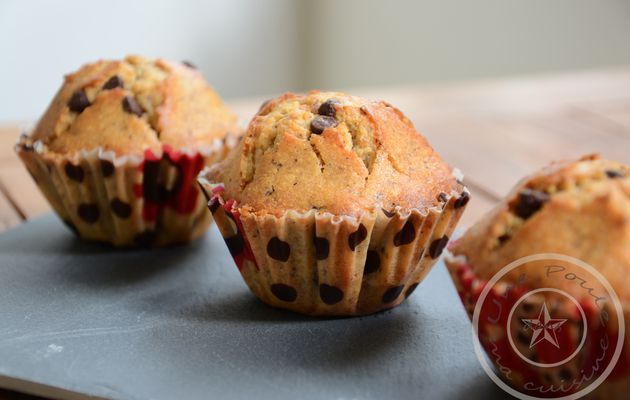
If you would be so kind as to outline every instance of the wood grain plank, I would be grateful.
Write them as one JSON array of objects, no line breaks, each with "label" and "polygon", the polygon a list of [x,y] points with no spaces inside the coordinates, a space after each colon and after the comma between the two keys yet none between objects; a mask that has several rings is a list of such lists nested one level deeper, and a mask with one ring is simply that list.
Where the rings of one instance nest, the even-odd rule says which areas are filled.
[{"label": "wood grain plank", "polygon": [[530,161],[525,159],[524,151],[520,148],[515,152],[504,152],[503,129],[495,129],[492,125],[475,119],[459,117],[444,121],[430,121],[415,124],[421,126],[424,134],[440,155],[450,164],[460,169],[465,177],[465,181],[482,188],[496,199],[501,198],[514,183],[520,177],[528,172]]},{"label": "wood grain plank", "polygon": [[29,174],[18,159],[14,162],[5,162],[0,164],[0,184],[8,198],[16,205],[18,212],[28,219],[38,216],[50,210],[50,206]]},{"label": "wood grain plank", "polygon": [[[464,228],[470,225],[496,204],[519,179],[553,160],[572,158],[596,151],[607,157],[630,163],[630,68],[612,70],[492,80],[426,87],[412,86],[352,90],[347,91],[370,98],[383,98],[400,108],[429,140],[447,162],[462,169],[471,188],[472,198],[460,224]],[[0,126],[0,183],[12,201],[18,204],[22,212],[28,219],[49,210],[47,203],[14,153],[13,146],[19,134],[21,124]],[[244,128],[265,98],[233,99],[226,102],[239,116],[241,124]],[[0,191],[0,231],[20,223],[20,217],[5,194]],[[31,396],[0,390],[0,399],[31,399]]]},{"label": "wood grain plank", "polygon": [[576,159],[583,155],[598,152],[604,157],[630,163],[630,135],[622,135],[576,118],[572,113],[571,109],[567,107],[560,111],[518,117],[498,115],[493,117],[458,116],[447,120],[436,118],[416,122],[439,153],[450,163],[460,168],[468,179],[498,198],[503,197],[518,180],[553,161],[572,159]]},{"label": "wood grain plank", "polygon": [[498,202],[498,201],[490,197],[483,192],[476,189],[472,184],[469,188],[471,192],[471,198],[461,219],[458,225],[458,228],[465,229],[469,227],[479,220],[485,214],[493,208]]},{"label": "wood grain plank", "polygon": [[405,113],[419,118],[428,117],[448,118],[462,114],[472,114],[477,116],[510,115],[516,116],[544,112],[551,112],[577,102],[599,102],[627,98],[630,91],[630,68],[624,67],[605,70],[527,76],[432,85],[428,86],[410,85],[395,87],[367,88],[348,91],[369,98],[384,99],[395,105]]},{"label": "wood grain plank", "polygon": [[605,101],[591,102],[580,102],[575,104],[576,116],[596,126],[599,126],[603,129],[612,131],[625,136],[630,136],[630,97]]},{"label": "wood grain plank", "polygon": [[20,224],[23,220],[20,215],[15,209],[9,200],[0,188],[0,233]]},{"label": "wood grain plank", "polygon": [[[0,206],[0,215],[8,214],[12,223],[9,225],[4,224],[4,229],[17,225],[24,218],[28,219],[39,215],[49,210],[49,206],[45,199],[22,164],[14,150],[14,146],[20,133],[20,129],[17,124],[14,125],[4,125],[0,126],[0,186],[5,201]],[[15,223],[14,215],[17,215],[18,219],[17,223]]]},{"label": "wood grain plank", "polygon": [[[492,202],[504,194],[518,179],[554,159],[576,157],[582,153],[599,151],[610,157],[625,160],[623,150],[628,143],[620,139],[610,139],[608,133],[626,126],[628,115],[628,94],[630,90],[630,68],[604,71],[504,79],[428,87],[409,87],[368,89],[350,91],[372,97],[385,98],[405,112],[448,162],[461,168],[471,182],[490,194],[486,202]],[[7,185],[9,195],[19,203],[29,218],[48,209],[34,185],[19,165],[12,148],[20,130],[17,126],[0,127],[0,180]],[[265,98],[258,97],[226,101],[239,116],[243,128]],[[592,104],[597,106],[587,108],[588,112],[612,122],[616,129],[604,127],[574,110]],[[21,188],[6,182],[20,182]],[[604,131],[604,136],[594,131]]]},{"label": "wood grain plank", "polygon": [[238,116],[240,125],[243,129],[247,127],[248,123],[258,110],[264,101],[270,98],[268,97],[249,97],[251,98],[234,99],[226,101],[226,105]]},{"label": "wood grain plank", "polygon": [[8,161],[12,162],[16,162],[18,158],[14,150],[14,146],[18,139],[20,132],[20,130],[16,124],[11,125],[0,125],[0,163]]}]

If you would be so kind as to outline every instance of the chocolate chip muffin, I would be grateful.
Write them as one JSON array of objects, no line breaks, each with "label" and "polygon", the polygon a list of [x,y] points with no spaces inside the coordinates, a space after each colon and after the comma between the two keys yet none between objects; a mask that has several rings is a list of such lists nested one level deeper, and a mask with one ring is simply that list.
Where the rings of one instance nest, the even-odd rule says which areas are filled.
[{"label": "chocolate chip muffin", "polygon": [[116,246],[163,245],[191,240],[204,232],[209,223],[205,204],[194,179],[202,168],[223,158],[228,148],[235,145],[238,132],[235,116],[228,110],[200,73],[189,65],[159,59],[153,60],[138,56],[130,56],[122,60],[103,60],[84,66],[76,72],[66,76],[62,86],[33,130],[19,139],[16,150],[43,193],[62,220],[83,238],[111,243]]},{"label": "chocolate chip muffin", "polygon": [[[529,388],[564,387],[563,395],[574,394],[584,390],[604,372],[603,363],[619,358],[615,368],[593,395],[597,398],[623,398],[630,388],[630,359],[628,334],[630,315],[630,166],[602,159],[594,155],[570,162],[556,163],[524,179],[487,215],[450,246],[446,261],[457,289],[469,315],[474,321],[478,317],[478,333],[481,344],[506,382],[523,393],[534,396],[542,396],[536,390],[521,390],[530,382]],[[624,342],[624,351],[615,355],[612,350],[617,341]],[[498,309],[513,310],[513,319],[508,318],[507,312],[499,318]],[[566,362],[550,362],[559,353]],[[617,294],[621,303],[615,304],[612,292]],[[602,343],[606,343],[610,351],[601,352]],[[582,375],[590,375],[582,383],[576,385]],[[573,356],[565,353],[575,349]]]},{"label": "chocolate chip muffin", "polygon": [[244,137],[225,160],[207,169],[200,175],[199,182],[209,201],[209,208],[245,281],[259,298],[270,305],[313,315],[361,315],[396,306],[412,293],[440,255],[470,197],[469,193],[404,115],[397,109],[382,101],[372,101],[339,93],[325,93],[314,91],[305,95],[287,94],[265,103],[251,121]]}]

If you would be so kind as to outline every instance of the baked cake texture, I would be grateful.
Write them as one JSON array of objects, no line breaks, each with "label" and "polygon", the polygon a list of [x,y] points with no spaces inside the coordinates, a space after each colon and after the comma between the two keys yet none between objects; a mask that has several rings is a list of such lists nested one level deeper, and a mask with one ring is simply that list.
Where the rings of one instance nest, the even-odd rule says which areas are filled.
[{"label": "baked cake texture", "polygon": [[[502,366],[513,371],[507,383],[520,388],[529,381],[537,385],[565,385],[567,394],[576,393],[582,386],[571,386],[572,381],[594,366],[601,343],[610,343],[611,350],[620,333],[619,327],[624,325],[615,308],[607,289],[598,276],[581,268],[574,268],[559,260],[543,264],[532,260],[511,271],[482,298],[482,292],[493,278],[511,264],[526,257],[553,254],[571,258],[587,264],[603,276],[619,299],[625,322],[625,347],[613,372],[596,391],[593,398],[622,398],[630,387],[630,359],[628,334],[630,323],[630,166],[591,154],[576,161],[555,163],[521,180],[499,204],[450,246],[446,262],[469,316],[473,319],[475,307],[483,312],[483,301],[506,302],[505,309],[516,306],[519,297],[533,290],[545,290],[550,287],[563,293],[561,297],[553,293],[535,296],[521,319],[534,320],[543,303],[558,321],[568,320],[556,334],[564,340],[556,349],[577,347],[583,332],[589,333],[578,355],[562,365],[551,368],[539,368],[512,355],[512,347],[506,344],[509,336],[504,326],[490,324],[480,318],[479,337],[490,355],[498,345]],[[556,351],[547,343],[531,346],[529,339],[530,332],[526,330],[516,335],[517,349],[531,359],[546,360]],[[586,328],[581,325],[578,313],[580,309],[586,314]],[[604,368],[600,366],[596,378]]]},{"label": "baked cake texture", "polygon": [[88,64],[68,75],[46,111],[33,130],[21,137],[16,149],[40,188],[59,216],[83,238],[111,243],[118,246],[149,245],[162,245],[190,240],[204,232],[208,224],[201,195],[193,179],[203,166],[219,160],[236,141],[239,131],[235,115],[230,112],[200,73],[189,65],[159,59],[153,60],[138,56],[130,56],[122,60],[103,60]]},{"label": "baked cake texture", "polygon": [[373,101],[336,92],[312,92],[302,95],[288,93],[265,103],[251,122],[243,138],[224,160],[206,169],[200,176],[200,182],[210,202],[210,208],[245,280],[258,297],[270,304],[308,314],[329,315],[350,315],[370,313],[397,305],[412,292],[440,254],[470,196],[453,171],[437,154],[399,110],[382,101]]}]

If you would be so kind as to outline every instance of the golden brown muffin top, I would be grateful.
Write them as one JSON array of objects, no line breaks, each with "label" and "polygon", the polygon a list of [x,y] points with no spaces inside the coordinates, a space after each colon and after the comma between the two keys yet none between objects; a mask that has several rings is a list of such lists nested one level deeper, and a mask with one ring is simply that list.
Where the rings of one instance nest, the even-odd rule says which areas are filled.
[{"label": "golden brown muffin top", "polygon": [[425,209],[443,202],[446,196],[459,195],[463,190],[451,170],[399,110],[382,101],[373,101],[341,93],[313,91],[304,95],[288,93],[265,103],[251,121],[243,139],[224,161],[210,169],[206,176],[210,182],[223,182],[226,197],[235,199],[243,206],[255,212],[280,215],[289,210],[305,212],[313,209],[339,215],[354,215],[382,208],[387,211],[398,209]]},{"label": "golden brown muffin top", "polygon": [[61,153],[70,153],[97,148],[113,151],[118,154],[142,154],[146,148],[159,152],[164,144],[176,149],[196,148],[208,145],[213,141],[237,133],[236,118],[224,105],[218,95],[207,83],[200,72],[188,65],[158,59],[152,60],[139,56],[129,56],[122,60],[102,60],[85,65],[76,72],[66,76],[63,84],[30,136],[31,141],[41,141],[50,150]]},{"label": "golden brown muffin top", "polygon": [[596,156],[587,156],[577,161],[556,163],[522,180],[503,201],[464,234],[450,250],[454,255],[464,255],[477,274],[486,279],[513,261],[526,256],[543,253],[559,253],[580,259],[599,270],[615,288],[626,288],[620,296],[628,298],[630,283],[630,166],[613,161],[603,160]]}]

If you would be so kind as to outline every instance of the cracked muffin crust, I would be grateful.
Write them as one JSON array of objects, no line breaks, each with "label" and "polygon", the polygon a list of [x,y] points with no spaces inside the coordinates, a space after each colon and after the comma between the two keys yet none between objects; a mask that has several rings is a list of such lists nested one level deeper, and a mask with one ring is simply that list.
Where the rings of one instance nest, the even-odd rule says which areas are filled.
[{"label": "cracked muffin crust", "polygon": [[15,149],[47,199],[64,222],[82,238],[110,243],[119,246],[157,246],[189,241],[201,235],[210,223],[202,196],[194,179],[204,166],[221,160],[237,140],[239,132],[235,115],[228,110],[200,73],[189,65],[159,59],[153,60],[138,56],[130,56],[122,60],[103,60],[85,65],[76,72],[66,76],[63,85],[33,131],[20,137]]},{"label": "cracked muffin crust", "polygon": [[522,180],[501,203],[480,221],[469,229],[449,250],[455,255],[464,255],[481,278],[488,279],[498,270],[518,258],[543,252],[552,252],[570,255],[597,267],[600,272],[610,280],[620,296],[630,301],[630,276],[627,272],[630,267],[630,166],[591,155],[574,162],[556,163]]},{"label": "cracked muffin crust", "polygon": [[[505,382],[525,394],[539,396],[538,388],[561,388],[565,395],[578,393],[602,374],[605,366],[610,367],[602,384],[594,389],[589,398],[623,398],[630,386],[630,291],[630,166],[618,162],[600,159],[598,155],[588,155],[576,161],[555,163],[521,180],[507,197],[450,246],[445,261],[459,295],[471,320],[477,317],[475,329],[481,344]],[[567,257],[589,265],[605,278],[620,301],[621,309],[616,308],[602,280],[585,267],[574,267],[578,262],[566,262]],[[545,341],[537,340],[540,327],[544,327]],[[556,321],[559,325],[550,325],[549,321]]]},{"label": "cracked muffin crust", "polygon": [[210,171],[208,177],[213,180],[224,183],[226,195],[258,213],[265,212],[280,215],[289,210],[304,212],[313,209],[337,214],[356,215],[382,208],[388,211],[396,209],[423,209],[440,204],[439,194],[463,191],[463,186],[456,181],[450,168],[416,131],[410,121],[397,109],[382,101],[372,101],[339,93],[313,92],[306,95],[286,94],[263,105],[251,122],[243,140],[224,162]]},{"label": "cracked muffin crust", "polygon": [[202,172],[198,179],[216,223],[245,281],[257,297],[267,304],[311,315],[362,315],[393,307],[404,301],[416,288],[440,256],[470,197],[469,193],[403,114],[385,102],[368,100],[341,93],[312,91],[305,95],[287,94],[264,104],[252,120],[244,137],[225,159]]},{"label": "cracked muffin crust", "polygon": [[99,147],[120,154],[142,154],[147,148],[159,153],[163,144],[177,150],[208,145],[212,140],[238,134],[236,116],[226,108],[217,94],[208,85],[200,72],[186,65],[160,59],[152,60],[139,56],[130,56],[122,60],[104,60],[85,65],[76,72],[66,76],[63,85],[30,136],[32,142],[40,141],[52,151],[62,153],[70,153]]}]

